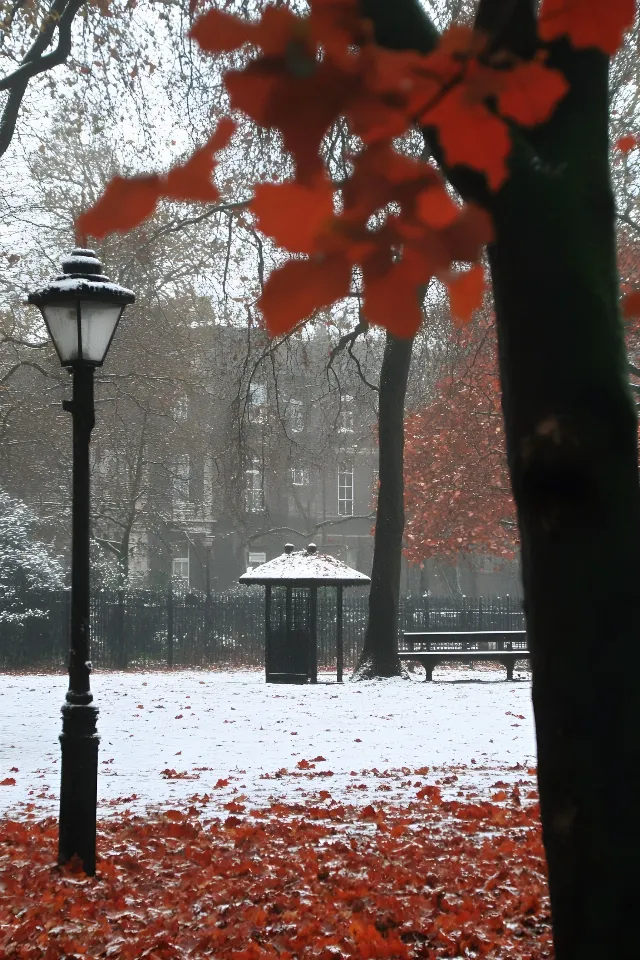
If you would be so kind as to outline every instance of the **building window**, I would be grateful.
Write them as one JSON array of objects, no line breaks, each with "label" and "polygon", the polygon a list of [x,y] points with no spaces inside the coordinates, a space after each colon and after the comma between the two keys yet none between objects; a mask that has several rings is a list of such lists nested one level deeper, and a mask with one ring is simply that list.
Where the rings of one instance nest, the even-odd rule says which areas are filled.
[{"label": "building window", "polygon": [[188,420],[188,399],[185,393],[176,399],[174,403],[173,410],[174,419],[178,421]]},{"label": "building window", "polygon": [[353,516],[354,495],[353,466],[349,464],[340,464],[338,472],[338,515],[343,516]]},{"label": "building window", "polygon": [[345,433],[353,433],[354,427],[353,396],[345,395],[342,399],[342,404],[338,419],[338,432]]},{"label": "building window", "polygon": [[172,562],[172,575],[173,579],[183,582],[187,585],[189,584],[189,556],[185,557],[174,558]]},{"label": "building window", "polygon": [[189,501],[190,491],[190,464],[188,455],[182,455],[175,459],[172,476],[172,482],[173,502],[183,504]]},{"label": "building window", "polygon": [[252,567],[266,562],[266,552],[249,552],[248,557],[248,565]]},{"label": "building window", "polygon": [[307,466],[294,466],[290,468],[291,483],[296,486],[305,486],[309,484],[309,471]]},{"label": "building window", "polygon": [[289,425],[291,432],[301,432],[304,427],[303,406],[301,401],[293,399],[289,402],[287,413]]},{"label": "building window", "polygon": [[250,422],[257,423],[265,423],[266,417],[267,389],[265,384],[261,383],[251,383],[249,386],[249,398],[248,415]]},{"label": "building window", "polygon": [[259,458],[254,458],[251,462],[251,466],[245,470],[245,500],[247,512],[253,513],[262,512],[264,509],[264,492],[262,466],[261,462]]}]

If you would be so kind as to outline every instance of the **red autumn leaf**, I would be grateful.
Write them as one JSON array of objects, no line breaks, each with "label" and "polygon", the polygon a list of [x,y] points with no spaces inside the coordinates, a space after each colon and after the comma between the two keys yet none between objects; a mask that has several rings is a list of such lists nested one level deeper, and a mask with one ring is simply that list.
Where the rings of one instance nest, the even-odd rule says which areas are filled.
[{"label": "red autumn leaf", "polygon": [[295,16],[289,9],[267,6],[259,22],[246,21],[218,10],[211,10],[199,17],[190,31],[190,35],[204,51],[213,53],[230,52],[249,42],[260,47],[265,55],[271,56],[285,55],[290,45],[296,42],[309,44],[309,56],[312,50],[308,18],[306,22]]},{"label": "red autumn leaf", "polygon": [[549,42],[567,35],[576,48],[596,47],[610,54],[614,54],[622,42],[624,32],[633,25],[635,14],[635,0],[543,0],[539,16],[539,32],[542,40]]},{"label": "red autumn leaf", "polygon": [[13,786],[17,783],[16,782],[15,778],[11,777],[7,777],[2,781],[0,782],[0,786]]},{"label": "red autumn leaf", "polygon": [[623,315],[627,318],[635,318],[640,317],[640,290],[635,290],[624,297],[622,301],[622,309]]},{"label": "red autumn leaf", "polygon": [[630,134],[619,137],[615,145],[617,149],[626,154],[638,146],[638,137]]},{"label": "red autumn leaf", "polygon": [[214,155],[228,145],[235,129],[235,122],[225,117],[218,125],[215,132],[206,144],[196,150],[192,156],[182,165],[175,166],[168,173],[164,181],[162,195],[166,198],[178,201],[205,202],[216,202],[221,195],[211,179],[216,164]]},{"label": "red autumn leaf", "polygon": [[266,283],[258,304],[265,318],[268,330],[273,335],[278,335],[289,331],[299,322],[307,318],[316,310],[329,305],[348,294],[351,277],[351,265],[342,257],[335,256],[303,261],[292,260],[272,272]]},{"label": "red autumn leaf", "polygon": [[254,197],[249,207],[257,217],[260,228],[278,244],[291,252],[311,254],[317,250],[318,237],[333,218],[333,187],[327,180],[323,179],[314,184],[307,186],[296,183],[274,184],[263,184],[256,187]]},{"label": "red autumn leaf", "polygon": [[446,281],[449,293],[451,311],[453,319],[464,323],[470,320],[474,311],[482,305],[485,288],[484,270],[481,265],[476,265],[465,271],[451,275]]},{"label": "red autumn leaf", "polygon": [[322,762],[326,762],[326,760],[323,756],[319,755],[319,756],[312,758],[312,762],[317,763]]},{"label": "red autumn leaf", "polygon": [[480,255],[483,247],[493,239],[493,224],[487,212],[469,202],[462,209],[458,218],[449,226],[443,229],[440,233],[441,238],[446,245],[452,261],[471,262],[476,261]]},{"label": "red autumn leaf", "polygon": [[442,802],[442,797],[440,787],[435,785],[428,785],[419,790],[416,796],[418,800],[429,799],[433,804],[440,805]]},{"label": "red autumn leaf", "polygon": [[417,214],[420,219],[429,226],[435,229],[446,227],[453,223],[460,214],[460,209],[449,196],[443,186],[435,186],[419,194],[416,202]]},{"label": "red autumn leaf", "polygon": [[161,194],[161,177],[154,175],[126,178],[116,175],[107,185],[102,195],[92,207],[79,216],[76,222],[76,232],[81,237],[91,236],[100,239],[115,231],[125,232],[137,226],[153,213]]},{"label": "red autumn leaf", "polygon": [[422,308],[423,290],[431,276],[426,276],[418,281],[414,264],[403,260],[397,263],[392,263],[383,268],[376,260],[363,264],[364,287],[365,291],[363,312],[369,322],[386,328],[398,337],[407,338],[415,336],[422,321]]},{"label": "red autumn leaf", "polygon": [[441,145],[447,162],[450,166],[463,165],[485,174],[489,187],[495,190],[501,186],[507,175],[506,161],[511,149],[511,143],[507,127],[501,119],[490,112],[483,102],[472,99],[464,87],[456,86],[441,99],[439,103],[420,118],[423,124],[436,127]]},{"label": "red autumn leaf", "polygon": [[248,42],[256,42],[256,25],[213,8],[198,18],[190,30],[190,35],[204,51],[217,53],[224,52],[230,52],[239,48]]},{"label": "red autumn leaf", "polygon": [[285,147],[295,157],[298,179],[306,179],[322,170],[319,150],[323,137],[332,124],[345,111],[350,93],[357,87],[357,76],[338,70],[331,61],[321,61],[297,77],[291,73],[285,60],[265,58],[251,63],[242,71],[232,71],[226,74],[225,85],[233,108],[241,110],[262,126],[281,130]]},{"label": "red autumn leaf", "polygon": [[229,816],[224,822],[224,826],[228,828],[238,827],[236,826],[242,825],[243,821],[239,818],[233,815]]},{"label": "red autumn leaf", "polygon": [[507,71],[502,71],[500,75],[504,80],[504,85],[497,95],[499,113],[525,126],[534,126],[545,122],[551,115],[557,103],[569,91],[569,85],[561,72],[550,68],[539,61],[535,60],[519,64]]}]

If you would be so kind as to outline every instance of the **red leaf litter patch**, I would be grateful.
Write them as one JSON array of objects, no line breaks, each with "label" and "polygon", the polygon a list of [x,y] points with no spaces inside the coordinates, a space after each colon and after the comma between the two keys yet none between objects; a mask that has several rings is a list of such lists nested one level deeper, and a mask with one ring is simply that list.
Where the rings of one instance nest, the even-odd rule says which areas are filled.
[{"label": "red leaf litter patch", "polygon": [[0,956],[52,960],[102,957],[161,960],[207,957],[235,960],[340,960],[346,958],[403,960],[488,957],[497,960],[538,960],[553,957],[545,869],[536,803],[521,806],[516,796],[504,803],[444,801],[434,792],[404,807],[368,806],[363,810],[337,804],[323,791],[324,804],[302,806],[274,803],[270,808],[208,821],[201,813],[209,798],[194,796],[199,805],[146,818],[128,815],[99,823],[99,859],[96,878],[88,878],[72,864],[61,870],[55,866],[57,830],[54,820],[3,821],[0,843]]}]

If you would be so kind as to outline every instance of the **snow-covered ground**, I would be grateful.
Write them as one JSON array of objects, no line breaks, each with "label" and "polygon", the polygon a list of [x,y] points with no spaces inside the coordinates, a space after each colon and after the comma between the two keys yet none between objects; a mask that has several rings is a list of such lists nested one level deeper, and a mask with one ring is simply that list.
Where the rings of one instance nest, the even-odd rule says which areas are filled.
[{"label": "snow-covered ground", "polygon": [[[535,752],[529,673],[520,673],[517,681],[505,682],[503,668],[480,667],[473,671],[444,667],[435,671],[435,683],[424,683],[414,679],[335,684],[323,677],[317,686],[266,685],[262,673],[243,672],[103,673],[92,677],[95,700],[100,709],[98,728],[101,735],[98,792],[100,817],[127,810],[142,812],[149,806],[205,801],[208,814],[226,813],[223,806],[233,801],[250,809],[275,800],[291,802],[322,799],[326,790],[337,801],[367,805],[383,801],[404,802],[414,798],[421,785],[441,783],[444,796],[490,795],[492,786],[518,782],[532,783]],[[60,711],[67,685],[64,676],[4,675],[0,687],[0,783],[0,815],[23,816],[30,808],[39,815],[58,812]]]}]

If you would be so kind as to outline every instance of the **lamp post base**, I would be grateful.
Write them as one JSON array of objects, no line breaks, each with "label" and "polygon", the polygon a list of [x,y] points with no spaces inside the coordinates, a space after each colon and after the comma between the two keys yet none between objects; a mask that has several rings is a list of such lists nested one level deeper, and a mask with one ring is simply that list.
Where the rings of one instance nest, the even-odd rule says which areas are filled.
[{"label": "lamp post base", "polygon": [[79,857],[86,875],[94,876],[96,866],[96,815],[99,736],[96,729],[98,708],[92,704],[67,703],[62,706],[63,731],[59,738],[61,745],[61,777],[58,864],[63,865],[75,856]]}]

